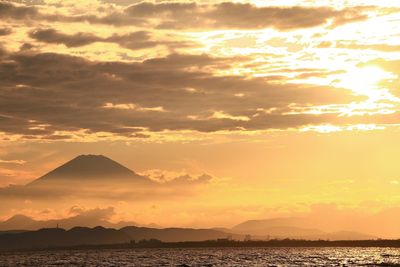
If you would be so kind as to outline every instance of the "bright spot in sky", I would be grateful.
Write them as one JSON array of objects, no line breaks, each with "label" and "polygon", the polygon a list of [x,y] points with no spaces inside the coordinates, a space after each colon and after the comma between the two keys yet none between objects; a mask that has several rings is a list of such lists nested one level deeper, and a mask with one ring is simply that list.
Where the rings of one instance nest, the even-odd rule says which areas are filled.
[{"label": "bright spot in sky", "polygon": [[354,68],[347,70],[346,74],[339,75],[338,80],[335,84],[341,87],[350,89],[358,94],[365,95],[372,97],[376,95],[376,90],[385,88],[379,87],[379,83],[384,80],[393,78],[393,74],[385,71],[378,67],[374,66],[367,66],[369,67],[358,68]]}]

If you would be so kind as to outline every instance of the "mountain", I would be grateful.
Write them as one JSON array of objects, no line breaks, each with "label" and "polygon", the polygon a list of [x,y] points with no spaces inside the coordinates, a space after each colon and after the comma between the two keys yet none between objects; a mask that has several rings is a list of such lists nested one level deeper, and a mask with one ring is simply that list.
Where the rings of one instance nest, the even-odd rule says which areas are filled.
[{"label": "mountain", "polygon": [[[221,238],[226,238],[228,234],[216,230],[200,229],[169,228],[165,229],[158,229],[134,227],[126,227],[119,230],[97,226],[93,228],[81,227],[75,227],[69,230],[65,230],[60,228],[49,228],[19,233],[10,233],[0,235],[0,250],[20,249],[31,248],[43,248],[67,246],[117,244],[128,243],[133,240],[138,241],[145,239],[157,239],[165,242],[182,241],[198,241],[213,240]],[[236,236],[241,238],[241,236]]]},{"label": "mountain", "polygon": [[327,234],[326,233],[318,229],[310,228],[305,228],[286,226],[282,226],[278,227],[271,227],[264,229],[263,228],[263,232],[259,231],[256,232],[259,234],[266,235],[270,237],[271,238],[284,238],[301,239],[305,239],[309,240],[314,239],[318,239],[323,236]]},{"label": "mountain", "polygon": [[22,215],[16,215],[12,217],[5,221],[0,222],[0,231],[20,230],[31,230],[36,228],[32,227],[38,222],[29,217]]},{"label": "mountain", "polygon": [[377,238],[371,235],[352,231],[346,231],[330,232],[315,228],[313,222],[305,218],[288,217],[290,218],[277,218],[262,220],[250,220],[239,224],[230,229],[232,233],[245,234],[250,234],[259,238],[276,238],[281,239],[286,238],[299,239],[316,240],[320,239],[327,240],[368,240]]},{"label": "mountain", "polygon": [[16,215],[12,217],[7,220],[0,222],[0,231],[23,230],[38,230],[42,228],[52,228],[57,226],[61,227],[65,229],[70,229],[78,226],[85,227],[91,227],[100,226],[110,228],[115,228],[117,229],[129,226],[140,226],[145,227],[162,228],[155,224],[151,224],[147,225],[143,224],[139,224],[135,222],[123,221],[114,224],[108,221],[101,217],[97,216],[93,213],[88,212],[81,214],[62,219],[54,220],[35,220],[29,217],[22,215]]},{"label": "mountain", "polygon": [[0,249],[7,249],[5,250],[13,249],[36,248],[42,248],[62,246],[73,246],[86,244],[90,245],[103,244],[107,244],[126,243],[131,239],[124,233],[114,229],[109,229],[101,227],[90,228],[76,227],[67,231],[60,228],[53,228],[41,229],[37,231],[32,231],[20,233],[8,234],[0,235]]},{"label": "mountain", "polygon": [[173,248],[192,247],[236,247],[240,246],[247,247],[376,247],[387,247],[400,248],[400,240],[356,240],[350,241],[296,240],[290,239],[262,241],[258,240],[252,241],[236,242],[242,240],[244,236],[232,236],[232,240],[227,239],[226,233],[216,231],[207,229],[189,229],[177,228],[157,229],[133,227],[128,227],[118,230],[110,228],[106,228],[98,226],[93,228],[81,227],[75,227],[69,230],[65,230],[60,228],[47,228],[36,231],[0,233],[0,251],[31,249],[47,249],[78,246],[96,246],[113,245],[112,248],[157,247],[169,247]]},{"label": "mountain", "polygon": [[114,181],[135,182],[149,183],[152,181],[146,177],[144,177],[139,175],[122,165],[102,155],[80,155],[30,183],[28,186],[51,185],[62,183],[85,182],[110,182]]},{"label": "mountain", "polygon": [[276,218],[261,220],[249,220],[239,224],[233,227],[232,230],[240,232],[248,232],[254,234],[264,233],[265,229],[276,227],[292,227],[307,228],[308,224],[307,226],[303,218],[290,217],[288,218]]},{"label": "mountain", "polygon": [[221,231],[210,229],[203,229],[181,228],[170,228],[156,229],[152,228],[140,227],[129,226],[119,229],[128,235],[131,239],[136,241],[146,239],[157,239],[166,242],[194,241],[201,241],[210,240],[221,239],[229,237],[235,239],[241,239],[244,237],[242,235],[234,234],[229,234]]},{"label": "mountain", "polygon": [[329,240],[370,240],[377,239],[377,237],[375,236],[362,233],[358,232],[350,231],[340,231],[336,232],[332,232],[327,234],[324,239]]}]

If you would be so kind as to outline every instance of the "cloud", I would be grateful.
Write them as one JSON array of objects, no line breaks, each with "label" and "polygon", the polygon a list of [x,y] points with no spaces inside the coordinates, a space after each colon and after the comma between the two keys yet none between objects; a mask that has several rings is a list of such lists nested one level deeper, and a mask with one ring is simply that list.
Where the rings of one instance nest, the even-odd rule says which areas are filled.
[{"label": "cloud", "polygon": [[251,4],[226,2],[210,5],[200,5],[193,3],[158,3],[145,2],[133,5],[125,9],[125,14],[137,18],[161,18],[161,22],[156,26],[159,28],[171,28],[175,29],[196,28],[229,29],[259,29],[272,27],[281,30],[289,30],[319,26],[327,23],[330,18],[334,24],[349,22],[350,20],[360,19],[361,15],[354,9],[335,10],[325,7],[317,7],[313,8],[297,6],[293,7],[258,7]]},{"label": "cloud", "polygon": [[2,57],[7,55],[7,51],[0,45],[0,58],[2,58]]},{"label": "cloud", "polygon": [[[83,131],[87,134],[105,132],[127,137],[144,136],[143,129],[153,132],[168,130],[192,130],[204,132],[210,132],[222,130],[249,129],[283,129],[302,126],[310,123],[329,122],[334,119],[334,115],[287,114],[294,103],[303,106],[349,103],[363,98],[352,95],[350,91],[330,87],[296,84],[279,84],[269,82],[268,78],[250,78],[238,75],[213,75],[212,70],[227,68],[233,64],[240,62],[241,58],[218,58],[205,55],[189,55],[175,54],[134,63],[89,61],[79,57],[50,53],[39,53],[24,52],[10,55],[0,63],[0,131],[12,134],[22,135],[28,138],[68,138],[68,132]],[[122,107],[138,107],[135,109],[127,109]],[[273,108],[274,112],[262,112]]]},{"label": "cloud", "polygon": [[[72,206],[65,216],[60,217],[60,214],[51,214],[55,211],[49,209],[41,210],[37,210],[23,211],[10,217],[8,221],[0,222],[0,230],[24,229],[25,230],[35,230],[43,228],[56,227],[60,227],[65,229],[69,229],[77,226],[82,227],[95,227],[100,225],[106,227],[113,227],[117,228],[121,226],[126,226],[123,224],[130,224],[121,222],[118,224],[111,223],[110,221],[116,214],[114,207],[98,208],[83,208],[76,206]],[[137,225],[133,222],[130,222],[131,225]]]},{"label": "cloud", "polygon": [[91,34],[87,33],[78,33],[71,35],[60,33],[53,29],[40,29],[31,32],[30,37],[42,42],[59,44],[63,44],[69,47],[75,47],[82,46],[96,42],[101,41],[102,39]]},{"label": "cloud", "polygon": [[170,180],[167,184],[171,185],[175,185],[186,186],[192,185],[207,184],[211,182],[214,178],[211,176],[207,174],[203,174],[196,177],[193,177],[189,175],[184,175],[177,177],[172,180]]},{"label": "cloud", "polygon": [[166,112],[163,107],[142,107],[131,103],[125,104],[120,104],[106,103],[104,106],[104,108],[122,110],[133,110],[146,112],[146,111],[165,112]]},{"label": "cloud", "polygon": [[144,31],[139,31],[120,35],[119,34],[115,34],[109,37],[104,39],[105,42],[110,42],[118,44],[123,47],[134,50],[139,49],[154,47],[159,45],[163,45],[169,48],[175,48],[194,47],[196,44],[185,41],[159,40],[153,39],[150,32]]},{"label": "cloud", "polygon": [[69,214],[74,216],[78,216],[80,217],[75,217],[84,220],[91,220],[96,221],[103,220],[107,221],[110,220],[113,215],[115,215],[115,209],[112,207],[103,208],[87,209],[78,206],[74,206],[70,208]]},{"label": "cloud", "polygon": [[162,29],[252,29],[275,28],[283,31],[327,25],[336,26],[356,21],[362,20],[368,17],[362,13],[369,7],[356,7],[339,10],[336,10],[329,7],[304,7],[300,6],[286,7],[259,7],[251,4],[243,3],[230,3],[230,2],[211,4],[197,4],[194,2],[186,2],[182,3],[172,2],[163,3],[141,2],[127,7],[121,11],[117,11],[113,9],[105,15],[79,15],[45,14],[40,12],[33,6],[14,5],[10,3],[1,3],[0,8],[0,14],[7,18],[18,19],[38,19],[50,21],[75,22],[84,22],[114,25],[131,25],[149,27],[154,27]]},{"label": "cloud", "polygon": [[[119,181],[115,179],[111,179],[96,181],[89,181],[92,179],[84,179],[74,182],[70,181],[40,185],[12,185],[0,188],[0,202],[8,204],[0,206],[0,213],[5,214],[26,213],[22,212],[25,209],[32,211],[42,210],[49,207],[49,202],[51,202],[51,208],[55,210],[61,210],[73,206],[68,212],[68,216],[72,216],[74,222],[79,225],[78,221],[83,221],[87,222],[102,218],[108,220],[113,214],[113,209],[100,209],[88,210],[80,207],[95,207],[107,205],[111,205],[120,206],[126,204],[132,207],[132,205],[136,208],[140,207],[147,211],[149,206],[158,203],[173,202],[187,200],[200,195],[213,186],[213,182],[216,178],[206,174],[196,176],[184,174],[165,181],[163,177],[158,177],[157,183],[154,178],[153,182],[143,183],[134,180],[130,181]],[[66,225],[65,221],[62,225]],[[129,209],[133,212],[132,208]]]},{"label": "cloud", "polygon": [[339,48],[357,50],[373,50],[385,52],[399,52],[400,50],[400,45],[391,45],[382,43],[370,44],[361,44],[355,41],[342,41],[340,40],[335,43],[328,42],[324,42],[320,43],[318,47],[321,48],[328,48],[332,47]]},{"label": "cloud", "polygon": [[400,64],[399,66],[400,60],[390,60],[381,58],[377,58],[372,60],[371,60],[364,63],[361,63],[360,66],[371,66],[369,65],[375,66],[373,65],[378,66],[388,71],[393,73],[400,74]]},{"label": "cloud", "polygon": [[141,173],[141,175],[145,176],[161,185],[166,186],[185,186],[196,185],[207,184],[216,179],[210,175],[206,174],[195,176],[189,174],[184,172],[180,172],[180,173],[154,169],[152,170],[148,170]]},{"label": "cloud", "polygon": [[10,28],[0,28],[0,36],[4,36],[8,35],[12,33],[12,29]]},{"label": "cloud", "polygon": [[16,164],[20,165],[26,163],[26,161],[22,160],[1,160],[0,158],[0,164]]},{"label": "cloud", "polygon": [[0,2],[0,17],[7,19],[7,18],[16,19],[32,19],[38,16],[39,14],[38,10],[34,7],[22,5],[15,5],[11,3],[7,2]]},{"label": "cloud", "polygon": [[[158,199],[169,199],[172,197],[183,197],[194,194],[196,190],[200,189],[202,185],[207,185],[212,181],[216,179],[210,175],[206,174],[195,176],[185,173],[179,173],[177,174],[159,170],[155,171],[145,171],[142,175],[143,179],[137,180],[133,178],[130,180],[119,180],[115,177],[107,180],[80,180],[74,181],[58,180],[58,182],[53,182],[40,184],[12,185],[5,187],[0,187],[0,199],[7,199],[11,201],[17,201],[29,200],[34,202],[47,201],[51,199],[56,202],[74,199],[79,199],[83,201],[98,200],[106,200],[128,201],[132,200],[139,201],[146,201]],[[4,163],[11,164],[23,164],[24,161],[0,161],[0,164]],[[80,211],[76,209],[70,212],[78,213]],[[181,191],[181,187],[185,187],[185,192]]]},{"label": "cloud", "polygon": [[73,34],[67,34],[61,33],[53,29],[38,29],[30,32],[29,36],[41,42],[57,44],[63,44],[68,47],[78,47],[88,45],[96,42],[115,43],[122,47],[134,50],[154,47],[159,45],[163,45],[171,48],[188,47],[194,45],[184,41],[153,40],[151,34],[145,31],[139,31],[121,35],[115,34],[106,38],[99,37],[89,33],[80,32]]},{"label": "cloud", "polygon": [[106,3],[112,3],[118,5],[127,6],[131,5],[135,3],[139,3],[143,1],[141,0],[101,0],[101,2]]},{"label": "cloud", "polygon": [[[388,72],[395,74],[391,79],[385,81],[381,81],[380,85],[390,90],[390,92],[394,94],[395,96],[400,97],[400,92],[398,84],[399,84],[400,80],[400,60],[395,59],[393,60],[386,59],[380,58],[375,58],[377,59],[370,60],[359,64],[360,67],[377,66]],[[398,121],[394,118],[392,118],[392,121]],[[393,115],[397,117],[397,114]]]}]

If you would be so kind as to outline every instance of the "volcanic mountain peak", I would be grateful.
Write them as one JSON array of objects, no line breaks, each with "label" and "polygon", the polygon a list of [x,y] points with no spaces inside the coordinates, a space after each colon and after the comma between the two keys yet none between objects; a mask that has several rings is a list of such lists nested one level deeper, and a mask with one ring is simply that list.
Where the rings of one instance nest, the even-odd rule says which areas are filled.
[{"label": "volcanic mountain peak", "polygon": [[102,155],[92,155],[80,155],[32,182],[31,184],[36,184],[45,182],[54,182],[60,180],[66,180],[70,181],[77,180],[101,180],[115,178],[140,178],[140,180],[146,179],[145,178],[136,174],[136,173],[115,161]]},{"label": "volcanic mountain peak", "polygon": [[17,214],[11,217],[7,220],[5,221],[8,223],[19,223],[28,221],[32,221],[33,220],[29,217],[21,214]]}]

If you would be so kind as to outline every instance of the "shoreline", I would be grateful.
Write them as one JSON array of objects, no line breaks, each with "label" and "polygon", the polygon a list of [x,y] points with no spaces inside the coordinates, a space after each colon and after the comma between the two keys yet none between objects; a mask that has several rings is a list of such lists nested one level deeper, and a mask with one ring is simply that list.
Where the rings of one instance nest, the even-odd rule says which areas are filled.
[{"label": "shoreline", "polygon": [[283,240],[253,241],[218,240],[200,241],[172,242],[163,242],[156,240],[143,240],[136,243],[103,244],[63,246],[36,247],[15,249],[4,249],[0,250],[0,253],[23,252],[48,251],[57,251],[68,250],[72,251],[77,250],[116,249],[182,249],[186,248],[190,249],[213,248],[335,248],[333,247],[342,248],[400,248],[400,240],[340,240],[336,241],[320,240],[298,240],[287,239]]}]

